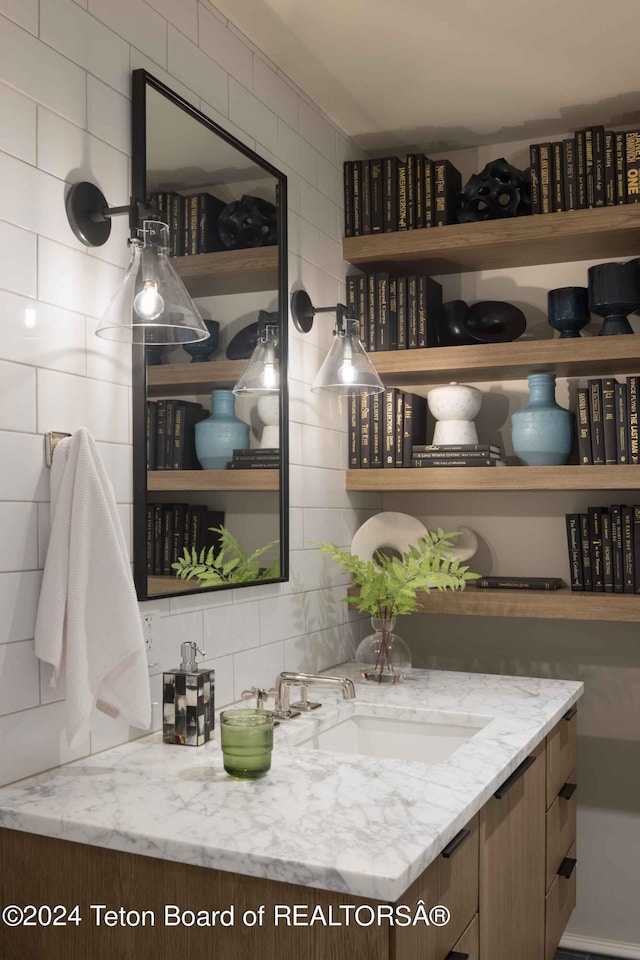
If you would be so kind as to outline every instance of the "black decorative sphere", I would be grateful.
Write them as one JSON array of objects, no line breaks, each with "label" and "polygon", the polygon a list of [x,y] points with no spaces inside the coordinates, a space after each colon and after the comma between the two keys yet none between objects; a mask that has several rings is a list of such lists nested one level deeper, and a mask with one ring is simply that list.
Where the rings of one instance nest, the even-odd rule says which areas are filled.
[{"label": "black decorative sphere", "polygon": [[553,289],[548,292],[548,322],[556,330],[560,332],[560,339],[581,337],[580,330],[588,324],[590,317],[587,288],[574,286]]},{"label": "black decorative sphere", "polygon": [[473,222],[498,219],[531,214],[531,178],[528,170],[522,171],[509,164],[503,157],[489,163],[477,174],[472,175],[456,198],[456,217],[459,222]]},{"label": "black decorative sphere", "polygon": [[244,195],[240,201],[233,201],[222,210],[217,221],[218,234],[223,244],[229,249],[242,249],[273,245],[277,242],[277,210],[273,203],[250,195]]}]

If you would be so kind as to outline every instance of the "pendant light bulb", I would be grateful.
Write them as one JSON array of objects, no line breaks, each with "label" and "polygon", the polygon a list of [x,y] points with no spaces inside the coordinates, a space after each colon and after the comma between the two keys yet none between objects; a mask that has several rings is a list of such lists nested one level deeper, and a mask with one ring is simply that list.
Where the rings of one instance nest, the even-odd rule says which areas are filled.
[{"label": "pendant light bulb", "polygon": [[157,282],[150,280],[144,281],[143,288],[134,298],[133,307],[137,315],[144,321],[152,321],[160,317],[164,310],[165,304],[163,299],[158,290],[158,286]]},{"label": "pendant light bulb", "polygon": [[353,364],[353,353],[351,335],[347,334],[343,336],[343,363],[339,370],[339,377],[342,383],[346,385],[352,384],[356,382],[358,377],[358,373]]},{"label": "pendant light bulb", "polygon": [[263,387],[268,390],[278,389],[278,374],[273,363],[265,363],[265,364],[261,379]]}]

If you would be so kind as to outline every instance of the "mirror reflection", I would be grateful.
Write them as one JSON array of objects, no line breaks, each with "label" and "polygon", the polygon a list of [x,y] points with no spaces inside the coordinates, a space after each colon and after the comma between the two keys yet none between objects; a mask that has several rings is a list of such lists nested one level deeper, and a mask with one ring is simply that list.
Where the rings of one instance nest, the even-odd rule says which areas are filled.
[{"label": "mirror reflection", "polygon": [[170,257],[210,332],[208,340],[171,346],[149,343],[134,359],[134,564],[139,597],[148,598],[287,578],[287,513],[286,325],[281,318],[286,300],[286,178],[144,72],[144,76],[143,103],[134,78],[134,187],[140,188],[140,156],[136,154],[135,118],[143,123],[145,134],[144,192],[168,226]]}]

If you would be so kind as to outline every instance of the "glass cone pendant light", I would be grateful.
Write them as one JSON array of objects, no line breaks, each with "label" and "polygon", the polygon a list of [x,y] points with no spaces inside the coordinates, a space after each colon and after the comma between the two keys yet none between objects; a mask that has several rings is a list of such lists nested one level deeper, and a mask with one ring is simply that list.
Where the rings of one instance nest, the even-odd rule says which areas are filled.
[{"label": "glass cone pendant light", "polygon": [[259,314],[258,327],[258,341],[251,357],[241,377],[233,390],[233,394],[252,393],[278,393],[280,386],[280,379],[279,360],[276,354],[279,335],[279,319],[278,314],[260,310]]},{"label": "glass cone pendant light", "polygon": [[311,387],[312,392],[327,390],[344,395],[364,395],[382,392],[384,387],[359,338],[358,321],[347,317],[334,328],[332,345]]}]

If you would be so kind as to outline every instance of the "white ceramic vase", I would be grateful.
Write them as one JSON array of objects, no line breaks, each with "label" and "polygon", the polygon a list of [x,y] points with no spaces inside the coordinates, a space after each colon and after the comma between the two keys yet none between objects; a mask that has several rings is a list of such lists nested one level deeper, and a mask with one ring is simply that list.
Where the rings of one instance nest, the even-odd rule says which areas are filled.
[{"label": "white ceramic vase", "polygon": [[261,433],[260,448],[279,448],[280,444],[279,426],[280,416],[280,400],[279,393],[267,393],[259,396],[256,407],[258,415],[264,426]]},{"label": "white ceramic vase", "polygon": [[480,411],[482,394],[480,390],[470,386],[451,382],[450,384],[432,389],[427,396],[429,410],[437,421],[432,442],[438,445],[476,444],[478,440],[474,419]]}]

